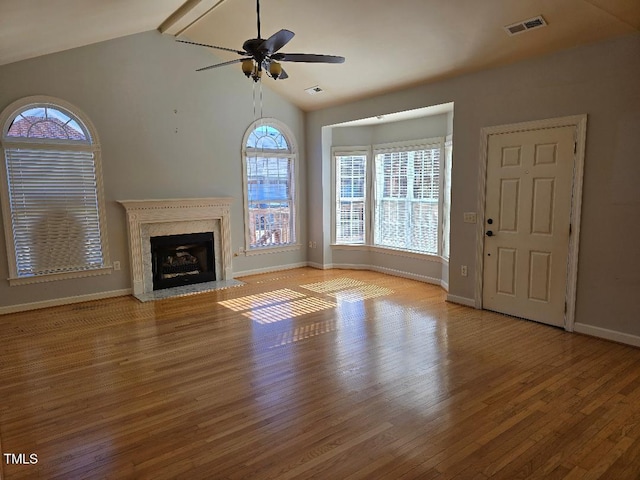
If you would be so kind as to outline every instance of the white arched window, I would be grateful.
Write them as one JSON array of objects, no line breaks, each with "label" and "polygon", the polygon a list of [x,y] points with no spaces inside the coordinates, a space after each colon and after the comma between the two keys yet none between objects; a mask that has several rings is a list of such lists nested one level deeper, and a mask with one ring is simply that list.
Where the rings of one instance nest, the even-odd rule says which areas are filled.
[{"label": "white arched window", "polygon": [[243,142],[243,176],[245,203],[245,241],[247,253],[279,250],[296,245],[296,145],[292,134],[285,125],[275,119],[265,118],[252,123],[245,134]]},{"label": "white arched window", "polygon": [[14,285],[97,274],[110,272],[107,249],[100,162],[100,147],[95,130],[87,118],[75,107],[61,100],[47,97],[27,97],[10,105],[0,114],[2,163],[0,188],[2,195],[3,221],[9,261],[10,284]]}]

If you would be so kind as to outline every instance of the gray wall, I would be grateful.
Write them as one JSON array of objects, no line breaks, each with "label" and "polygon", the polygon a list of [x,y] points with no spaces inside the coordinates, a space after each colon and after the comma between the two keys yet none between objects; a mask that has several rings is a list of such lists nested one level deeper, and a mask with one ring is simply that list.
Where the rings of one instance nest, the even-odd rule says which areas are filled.
[{"label": "gray wall", "polygon": [[[9,287],[6,255],[0,254],[0,307],[130,288],[129,258],[124,209],[115,200],[138,199],[229,196],[235,198],[231,213],[232,243],[235,252],[244,244],[241,162],[240,154],[243,135],[254,118],[251,82],[244,77],[239,68],[229,67],[213,71],[195,72],[196,68],[216,63],[217,59],[206,49],[177,43],[171,38],[152,31],[16,63],[0,67],[0,109],[25,96],[42,94],[61,98],[79,107],[96,126],[102,146],[103,172],[111,259],[122,261],[122,270],[110,275],[13,287]],[[306,176],[304,133],[304,113],[266,88],[264,92],[264,115],[276,117],[290,127],[297,139],[300,152],[300,178],[303,183]],[[233,271],[244,271],[297,263],[306,261],[306,248],[295,252],[233,258]],[[301,215],[301,243],[306,243],[305,215]],[[306,196],[301,194],[300,212],[306,212]],[[4,236],[0,236],[0,252],[5,252]]]},{"label": "gray wall", "polygon": [[[309,205],[323,205],[325,210],[330,210],[330,199],[328,195],[330,165],[328,156],[321,151],[328,125],[400,111],[455,101],[452,198],[450,294],[469,299],[474,297],[476,241],[475,225],[463,223],[463,212],[476,210],[480,132],[482,127],[587,113],[588,120],[579,262],[576,322],[638,336],[640,330],[640,166],[640,33],[588,46],[577,48],[502,67],[314,112],[307,115],[306,132],[309,178],[322,179],[322,183],[308,181]],[[330,249],[325,248],[329,241],[330,224],[309,218],[309,238],[323,243],[310,251],[309,260],[320,265],[330,259]],[[460,277],[460,265],[468,265],[469,277]]]}]

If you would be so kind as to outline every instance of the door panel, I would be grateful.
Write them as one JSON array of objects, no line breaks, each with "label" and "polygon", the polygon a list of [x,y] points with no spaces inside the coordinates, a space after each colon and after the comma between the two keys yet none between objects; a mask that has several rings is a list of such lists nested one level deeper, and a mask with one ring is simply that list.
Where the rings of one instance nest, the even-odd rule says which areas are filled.
[{"label": "door panel", "polygon": [[498,248],[498,263],[497,292],[506,295],[515,295],[516,291],[516,272],[517,254],[516,250],[509,248]]},{"label": "door panel", "polygon": [[531,251],[530,253],[529,276],[529,300],[536,300],[545,302],[549,302],[550,272],[551,252],[541,252]]},{"label": "door panel", "polygon": [[541,234],[552,235],[553,231],[553,218],[554,216],[553,203],[555,191],[555,178],[535,178],[533,182],[533,189],[532,210],[531,215],[532,221],[531,234]]},{"label": "door panel", "polygon": [[489,136],[488,149],[485,214],[485,232],[491,231],[491,236],[485,236],[484,256],[483,301],[484,308],[561,327],[564,322],[564,314],[574,152],[574,127],[559,127]]},{"label": "door panel", "polygon": [[500,232],[517,232],[518,228],[518,215],[519,193],[519,179],[506,178],[501,180],[499,229]]}]

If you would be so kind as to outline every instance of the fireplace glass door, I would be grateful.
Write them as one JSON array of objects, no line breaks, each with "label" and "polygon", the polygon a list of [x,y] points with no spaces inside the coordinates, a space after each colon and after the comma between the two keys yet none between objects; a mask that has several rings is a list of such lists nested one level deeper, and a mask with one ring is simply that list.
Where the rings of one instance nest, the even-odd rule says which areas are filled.
[{"label": "fireplace glass door", "polygon": [[151,243],[153,278],[153,289],[156,290],[216,280],[213,242],[214,242],[213,232],[199,233],[151,237]]}]

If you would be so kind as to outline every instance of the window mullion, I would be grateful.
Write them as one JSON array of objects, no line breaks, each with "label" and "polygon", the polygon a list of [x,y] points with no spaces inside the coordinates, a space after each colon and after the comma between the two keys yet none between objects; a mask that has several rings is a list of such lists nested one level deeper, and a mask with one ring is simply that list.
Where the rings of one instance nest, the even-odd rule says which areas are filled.
[{"label": "window mullion", "polygon": [[405,224],[405,247],[410,249],[413,247],[412,240],[412,234],[411,236],[412,228],[413,199],[414,177],[415,171],[413,162],[414,156],[414,152],[406,152],[406,168],[407,186],[405,204],[406,217]]}]

